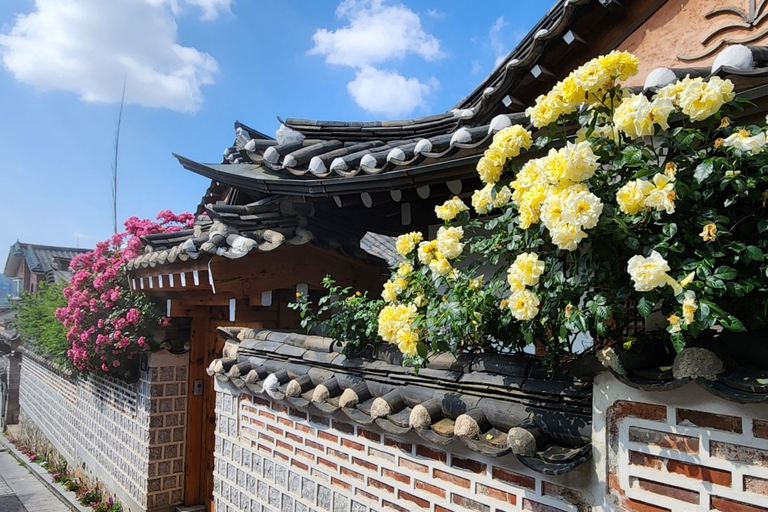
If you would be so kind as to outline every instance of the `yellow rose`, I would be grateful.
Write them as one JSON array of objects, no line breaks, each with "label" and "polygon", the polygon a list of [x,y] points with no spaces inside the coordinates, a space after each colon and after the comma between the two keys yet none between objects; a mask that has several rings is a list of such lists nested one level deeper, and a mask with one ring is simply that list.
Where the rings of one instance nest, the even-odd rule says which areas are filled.
[{"label": "yellow rose", "polygon": [[565,222],[562,222],[549,231],[553,242],[561,250],[573,251],[577,249],[579,242],[588,236],[579,226]]},{"label": "yellow rose", "polygon": [[728,80],[724,80],[716,76],[712,76],[707,82],[690,80],[687,84],[685,88],[679,95],[677,103],[683,113],[687,115],[694,121],[702,121],[715,114],[721,108],[723,104],[732,100],[735,96],[733,84]]},{"label": "yellow rose", "polygon": [[520,125],[514,125],[503,129],[496,133],[493,138],[492,146],[497,147],[502,153],[506,160],[518,156],[522,149],[528,150],[532,144],[532,137],[531,133]]},{"label": "yellow rose", "polygon": [[381,295],[383,300],[389,303],[397,301],[398,292],[397,288],[394,282],[388,281],[384,283],[383,291]]},{"label": "yellow rose", "polygon": [[506,205],[510,200],[512,196],[512,193],[509,187],[505,185],[500,188],[496,193],[493,201],[494,207],[500,208]]},{"label": "yellow rose", "polygon": [[419,261],[423,264],[428,265],[435,257],[436,248],[437,242],[434,240],[426,242],[420,243],[418,249],[417,253]]},{"label": "yellow rose", "polygon": [[513,293],[510,298],[508,306],[515,318],[520,321],[531,320],[539,313],[540,300],[536,294],[529,290],[523,290]]},{"label": "yellow rose", "polygon": [[681,331],[680,318],[674,313],[667,318],[669,324],[668,331],[671,333],[676,333]]},{"label": "yellow rose", "polygon": [[406,256],[413,251],[417,244],[423,239],[423,235],[419,232],[412,232],[399,236],[396,241],[396,249],[398,253],[402,256]]},{"label": "yellow rose", "polygon": [[698,307],[697,303],[694,297],[687,295],[683,301],[682,310],[683,308],[683,317],[686,324],[692,324],[695,320],[694,315]]},{"label": "yellow rose", "polygon": [[715,240],[717,236],[717,226],[713,223],[709,223],[703,227],[702,232],[698,235],[706,242],[710,242]]},{"label": "yellow rose", "polygon": [[446,257],[439,253],[429,264],[430,270],[436,274],[441,275],[445,275],[452,271],[452,267],[450,263]]},{"label": "yellow rose", "polygon": [[448,200],[442,205],[435,207],[436,216],[440,219],[448,221],[452,220],[460,213],[469,209],[463,201],[458,196],[454,196],[453,198]]},{"label": "yellow rose", "polygon": [[574,187],[579,189],[565,195],[561,217],[563,221],[572,224],[577,225],[583,229],[590,229],[596,226],[603,209],[603,205],[599,198],[594,194],[579,187]]},{"label": "yellow rose", "polygon": [[413,270],[413,266],[408,262],[400,262],[397,269],[397,274],[401,276],[406,276],[412,272]]},{"label": "yellow rose", "polygon": [[[450,260],[457,258],[462,253],[464,245],[459,242],[460,238],[452,237],[452,233],[440,232],[445,228],[440,228],[437,235],[436,244],[437,251],[443,255],[446,258]],[[447,228],[450,229],[456,229],[461,230],[461,228]]]},{"label": "yellow rose", "polygon": [[614,50],[608,54],[597,58],[598,63],[612,76],[620,80],[624,80],[637,74],[639,66],[639,59],[631,53],[624,51],[618,51]]},{"label": "yellow rose", "polygon": [[494,207],[494,199],[492,193],[493,185],[489,183],[483,189],[475,191],[472,197],[471,203],[473,207],[478,214],[486,214],[491,212]]},{"label": "yellow rose", "polygon": [[617,192],[616,199],[621,211],[630,215],[635,215],[645,208],[645,201],[648,195],[654,188],[653,184],[646,180],[638,179],[629,182],[622,187]]},{"label": "yellow rose", "polygon": [[469,282],[468,286],[470,290],[475,291],[479,291],[482,287],[484,275],[483,277],[482,275],[475,278],[470,279]]},{"label": "yellow rose", "polygon": [[503,162],[502,164],[490,158],[483,156],[479,160],[476,168],[481,181],[486,184],[495,184],[500,179],[503,168]]},{"label": "yellow rose", "polygon": [[748,130],[739,130],[723,140],[722,146],[726,147],[730,147],[736,150],[752,155],[756,155],[762,151],[766,144],[766,136],[764,132],[760,132],[758,135],[752,136]]},{"label": "yellow rose", "polygon": [[515,260],[508,270],[508,281],[513,288],[513,283],[521,283],[525,286],[533,286],[537,284],[544,270],[545,265],[544,262],[539,260],[537,253],[522,253],[517,256]]},{"label": "yellow rose", "polygon": [[633,256],[628,262],[627,269],[637,291],[644,292],[650,291],[656,288],[665,286],[670,278],[667,274],[670,268],[666,260],[656,251],[652,251],[651,256],[646,258],[640,255]]},{"label": "yellow rose", "polygon": [[674,189],[674,181],[664,174],[658,173],[653,178],[653,182],[655,186],[648,194],[644,202],[645,206],[659,211],[663,210],[670,214],[675,212],[675,202],[676,195]]},{"label": "yellow rose", "polygon": [[395,341],[400,351],[406,356],[412,357],[417,355],[418,351],[418,345],[419,337],[418,332],[414,330],[408,324],[397,331]]}]

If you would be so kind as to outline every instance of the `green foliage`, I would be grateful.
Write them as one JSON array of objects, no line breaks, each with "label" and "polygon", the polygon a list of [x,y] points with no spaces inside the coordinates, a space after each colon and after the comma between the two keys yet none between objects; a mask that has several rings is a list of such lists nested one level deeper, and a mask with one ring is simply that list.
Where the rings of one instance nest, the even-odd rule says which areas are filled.
[{"label": "green foliage", "polygon": [[338,342],[345,342],[344,353],[349,354],[356,353],[364,348],[377,342],[377,316],[383,305],[383,301],[369,299],[367,293],[356,292],[352,293],[352,287],[339,287],[329,275],[322,280],[322,286],[328,292],[317,300],[317,309],[308,294],[297,294],[296,302],[287,304],[291,308],[300,312],[301,320],[301,326],[309,330],[314,329]]},{"label": "green foliage", "polygon": [[29,345],[36,352],[52,356],[54,360],[62,364],[69,363],[66,355],[69,345],[66,336],[67,332],[65,327],[56,319],[55,314],[57,308],[65,306],[67,302],[62,292],[63,285],[42,283],[36,294],[23,293],[20,301],[12,305],[16,312],[16,327],[20,332],[24,343]]}]

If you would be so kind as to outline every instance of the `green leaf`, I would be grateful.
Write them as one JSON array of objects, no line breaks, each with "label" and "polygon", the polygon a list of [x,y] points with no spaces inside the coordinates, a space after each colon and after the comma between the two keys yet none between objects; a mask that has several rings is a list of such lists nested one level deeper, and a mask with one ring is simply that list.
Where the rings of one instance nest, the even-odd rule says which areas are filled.
[{"label": "green leaf", "polygon": [[588,319],[585,315],[579,314],[574,317],[574,323],[580,332],[588,332],[589,328],[589,324]]},{"label": "green leaf", "polygon": [[675,350],[679,353],[685,346],[685,339],[682,333],[678,332],[671,335],[671,341]]},{"label": "green leaf", "polygon": [[733,332],[741,332],[746,331],[746,329],[742,322],[737,318],[731,315],[728,315],[727,318],[721,318],[720,322],[723,326],[725,328]]},{"label": "green leaf", "polygon": [[752,261],[756,261],[760,262],[763,261],[764,256],[762,250],[755,246],[746,246],[746,254],[748,254]]},{"label": "green leaf", "polygon": [[768,219],[761,219],[758,223],[757,227],[759,232],[762,233],[768,230]]},{"label": "green leaf", "polygon": [[697,166],[694,172],[694,177],[699,184],[700,184],[705,180],[712,174],[714,170],[714,166],[711,159],[707,159]]},{"label": "green leaf", "polygon": [[673,237],[677,232],[678,230],[677,225],[674,223],[669,223],[664,225],[663,230],[662,230],[664,235],[669,238]]},{"label": "green leaf", "polygon": [[711,276],[706,279],[706,285],[714,289],[725,289],[725,285],[723,281],[719,279],[714,276]]},{"label": "green leaf", "polygon": [[731,267],[724,265],[717,268],[714,273],[712,277],[719,279],[726,280],[730,280],[735,279],[738,275],[737,271]]},{"label": "green leaf", "polygon": [[654,307],[654,303],[650,301],[645,297],[642,297],[638,302],[637,308],[639,312],[643,318],[647,318],[651,313]]},{"label": "green leaf", "polygon": [[419,356],[423,358],[426,358],[428,354],[428,350],[425,344],[421,342],[418,342],[417,347],[417,351]]}]

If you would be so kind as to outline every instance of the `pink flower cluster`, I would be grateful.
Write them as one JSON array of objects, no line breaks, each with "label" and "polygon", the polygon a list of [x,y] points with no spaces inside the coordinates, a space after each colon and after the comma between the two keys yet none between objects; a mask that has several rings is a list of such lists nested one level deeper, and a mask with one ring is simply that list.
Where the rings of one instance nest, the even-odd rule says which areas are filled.
[{"label": "pink flower cluster", "polygon": [[56,317],[68,328],[67,339],[71,344],[67,355],[78,370],[107,372],[124,365],[147,347],[153,329],[168,325],[171,321],[161,315],[159,307],[144,294],[130,293],[124,264],[141,254],[142,247],[141,236],[164,232],[175,232],[192,226],[195,218],[191,213],[174,214],[167,209],[156,215],[159,222],[131,217],[125,221],[125,232],[114,235],[107,240],[98,243],[93,251],[76,256],[71,263],[74,272],[69,285],[63,290],[68,305],[56,310]]}]

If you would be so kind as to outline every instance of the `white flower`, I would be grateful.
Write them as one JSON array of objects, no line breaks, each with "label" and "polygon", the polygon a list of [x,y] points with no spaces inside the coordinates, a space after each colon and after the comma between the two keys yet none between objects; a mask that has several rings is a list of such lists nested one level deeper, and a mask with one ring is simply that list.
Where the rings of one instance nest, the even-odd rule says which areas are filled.
[{"label": "white flower", "polygon": [[760,132],[758,135],[752,136],[750,132],[746,130],[739,130],[723,140],[723,146],[730,147],[743,152],[747,152],[752,155],[755,155],[761,152],[766,143],[766,136],[764,132]]},{"label": "white flower", "polygon": [[668,282],[669,276],[665,273],[671,270],[666,260],[656,251],[652,251],[651,255],[647,258],[640,255],[633,256],[628,263],[627,269],[637,291],[644,292],[650,291],[656,288],[665,286]]}]

